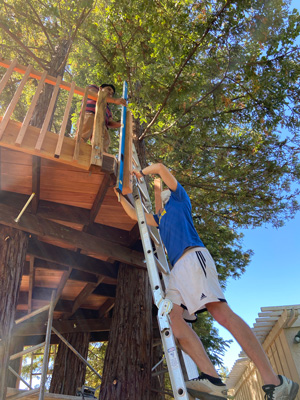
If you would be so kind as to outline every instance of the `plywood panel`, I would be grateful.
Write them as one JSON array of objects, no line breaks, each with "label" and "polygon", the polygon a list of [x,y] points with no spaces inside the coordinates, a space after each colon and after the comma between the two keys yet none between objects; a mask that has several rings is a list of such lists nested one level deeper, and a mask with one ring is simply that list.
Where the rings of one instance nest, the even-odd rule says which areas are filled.
[{"label": "plywood panel", "polygon": [[43,160],[41,167],[41,179],[40,198],[44,200],[53,201],[59,203],[81,207],[89,209],[91,208],[96,195],[103,180],[104,174],[94,174],[74,168],[68,168],[68,166],[61,166],[58,164],[46,162]]},{"label": "plywood panel", "polygon": [[27,155],[23,155],[22,153],[9,150],[8,151],[1,149],[1,189],[4,190],[25,194],[31,194],[32,190],[32,157]]},{"label": "plywood panel", "polygon": [[106,302],[107,298],[107,297],[92,295],[90,295],[80,307],[81,308],[92,309],[96,310],[98,309]]},{"label": "plywood panel", "polygon": [[68,245],[59,241],[60,240],[50,239],[42,238],[38,236],[37,235],[37,239],[42,242],[50,244],[63,248],[74,251],[76,251],[77,248],[73,247],[75,246]]},{"label": "plywood panel", "polygon": [[61,298],[64,300],[69,300],[74,301],[75,299],[80,293],[83,289],[85,287],[86,283],[77,281],[69,280],[68,280],[62,292]]},{"label": "plywood panel", "polygon": [[62,276],[63,275],[63,271],[56,271],[48,269],[35,268],[35,274],[34,285],[35,287],[54,288],[58,287],[59,284]]},{"label": "plywood panel", "polygon": [[28,292],[29,290],[29,276],[23,275],[21,281],[20,287],[20,291],[23,291]]},{"label": "plywood panel", "polygon": [[106,195],[98,214],[96,217],[95,222],[97,223],[122,229],[129,231],[135,226],[136,222],[129,218],[121,205],[118,201],[117,197],[114,192],[112,188],[109,188]]}]

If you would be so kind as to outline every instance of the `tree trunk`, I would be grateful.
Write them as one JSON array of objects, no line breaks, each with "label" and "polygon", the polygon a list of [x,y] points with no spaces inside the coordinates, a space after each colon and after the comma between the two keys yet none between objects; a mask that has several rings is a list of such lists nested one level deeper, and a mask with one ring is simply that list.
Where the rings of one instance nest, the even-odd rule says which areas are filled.
[{"label": "tree trunk", "polygon": [[[86,366],[64,343],[60,342],[57,355],[55,361],[54,370],[52,376],[49,392],[53,393],[76,396],[76,389],[84,384],[85,380]],[[64,335],[66,340],[81,354],[83,358],[87,359],[90,333],[73,333],[71,334]]]},{"label": "tree trunk", "polygon": [[109,337],[109,341],[104,364],[103,378],[100,395],[100,400],[151,400],[151,384],[152,350],[152,301],[151,292],[147,272],[121,263],[119,270],[116,301],[113,313],[112,324]]},{"label": "tree trunk", "polygon": [[28,236],[23,232],[6,226],[0,225],[0,291],[1,295],[0,308],[0,392],[0,400],[4,400],[6,396],[6,383],[10,353],[9,349],[15,317],[15,313],[21,280],[28,242]]},{"label": "tree trunk", "polygon": [[[48,74],[54,77],[63,76],[67,59],[67,57],[71,43],[70,39],[68,40],[63,40],[55,49],[56,51],[53,55],[50,62],[48,70]],[[45,84],[43,89],[40,95],[32,117],[30,123],[32,125],[41,128],[43,124],[49,105],[54,87],[54,86],[49,84]],[[54,108],[53,114],[48,127],[48,130],[50,130],[52,124],[55,107]]]},{"label": "tree trunk", "polygon": [[[151,396],[151,400],[164,400],[165,396],[160,392],[163,392],[165,387],[164,382],[165,378],[164,374],[159,374],[157,375],[152,377],[151,382],[151,387],[152,391]],[[153,366],[160,362],[163,357],[163,353],[162,346],[160,343],[153,348]],[[160,363],[157,367],[154,372],[158,373],[164,369],[164,367],[163,363]]]},{"label": "tree trunk", "polygon": [[[15,354],[22,351],[24,346],[24,337],[13,337],[11,341],[10,348],[10,355]],[[16,388],[18,383],[19,383],[19,379],[13,374],[9,371],[7,377],[7,387],[14,388]],[[9,363],[9,366],[15,371],[19,374],[20,374],[22,362],[22,357],[19,358],[14,360]]]}]

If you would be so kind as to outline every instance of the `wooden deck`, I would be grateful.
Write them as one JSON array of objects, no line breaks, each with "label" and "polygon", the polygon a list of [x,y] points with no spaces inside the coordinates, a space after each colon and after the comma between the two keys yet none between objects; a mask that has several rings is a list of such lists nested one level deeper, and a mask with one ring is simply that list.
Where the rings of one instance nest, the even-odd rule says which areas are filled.
[{"label": "wooden deck", "polygon": [[[73,331],[72,324],[66,324],[69,319],[77,319],[77,330],[90,330],[94,332],[103,332],[103,325],[107,333],[109,326],[108,320],[102,320],[113,306],[117,281],[118,261],[132,264],[144,268],[142,253],[131,249],[140,237],[136,224],[126,215],[113,190],[116,179],[115,158],[110,155],[104,155],[104,164],[114,166],[106,171],[95,166],[89,171],[84,167],[75,166],[54,158],[39,156],[39,169],[36,168],[36,156],[20,147],[17,151],[0,142],[0,223],[28,232],[30,236],[25,268],[22,279],[16,317],[18,318],[49,303],[53,288],[61,292],[55,311],[53,319],[66,321],[58,327],[61,332]],[[28,322],[16,334],[39,335],[38,322]],[[36,192],[36,199],[28,208],[17,224],[14,220],[32,192]],[[45,332],[40,323],[41,333]],[[90,319],[90,326],[85,320]]]},{"label": "wooden deck", "polygon": [[[7,388],[7,395],[6,399],[8,400],[12,400],[22,398],[28,400],[36,400],[40,397],[38,393],[29,395],[26,395],[27,390],[20,390],[11,388]],[[81,397],[76,396],[72,396],[57,394],[49,393],[45,393],[44,400],[54,400],[52,399],[59,400],[77,400]]]}]

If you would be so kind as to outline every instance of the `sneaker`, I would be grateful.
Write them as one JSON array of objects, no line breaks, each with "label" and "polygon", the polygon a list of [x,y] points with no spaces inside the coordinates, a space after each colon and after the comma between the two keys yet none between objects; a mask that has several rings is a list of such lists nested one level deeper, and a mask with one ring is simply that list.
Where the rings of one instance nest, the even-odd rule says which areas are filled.
[{"label": "sneaker", "polygon": [[271,385],[266,385],[262,386],[263,391],[264,389],[265,395],[265,400],[293,400],[295,399],[299,389],[299,385],[284,376],[278,375],[280,382],[281,382],[279,386]]},{"label": "sneaker", "polygon": [[225,384],[217,385],[212,383],[207,379],[205,378],[200,376],[197,378],[193,379],[186,382],[187,391],[192,395],[195,396],[201,396],[201,393],[209,393],[209,394],[225,398],[227,398],[227,388]]}]

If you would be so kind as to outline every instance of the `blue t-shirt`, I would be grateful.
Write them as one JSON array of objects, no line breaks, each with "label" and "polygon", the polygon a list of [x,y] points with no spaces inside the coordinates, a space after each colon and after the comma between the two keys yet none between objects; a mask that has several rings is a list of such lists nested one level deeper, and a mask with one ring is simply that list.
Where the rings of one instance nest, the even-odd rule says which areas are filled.
[{"label": "blue t-shirt", "polygon": [[187,247],[196,246],[205,247],[199,236],[193,224],[191,209],[191,202],[186,192],[178,182],[177,187],[173,193],[171,190],[171,196],[162,212],[153,216],[158,225],[162,240],[166,248],[171,264],[174,265],[179,258],[180,258]]}]

